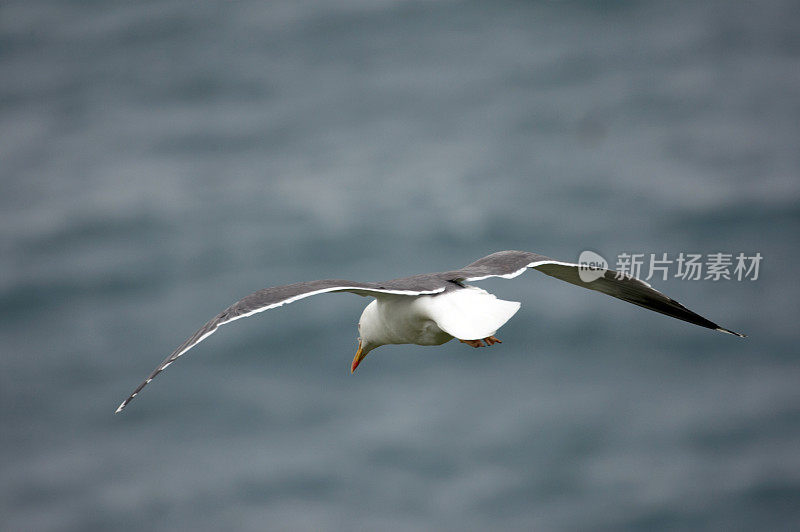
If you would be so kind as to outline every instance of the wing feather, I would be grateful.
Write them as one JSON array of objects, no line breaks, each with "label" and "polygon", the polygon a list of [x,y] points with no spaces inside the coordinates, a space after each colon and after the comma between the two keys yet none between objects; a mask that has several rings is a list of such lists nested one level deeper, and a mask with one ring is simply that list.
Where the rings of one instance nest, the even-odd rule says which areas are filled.
[{"label": "wing feather", "polygon": [[647,309],[691,323],[697,325],[742,337],[746,336],[724,328],[702,316],[690,310],[678,302],[655,289],[645,282],[627,274],[621,274],[613,270],[605,270],[600,278],[586,282],[580,278],[580,265],[555,261],[548,262],[540,260],[531,267],[545,274],[575,285],[600,292]]},{"label": "wing feather", "polygon": [[529,268],[533,268],[545,274],[575,285],[600,292],[647,309],[704,327],[741,337],[745,335],[726,329],[690,310],[681,304],[653,288],[647,283],[627,274],[621,274],[613,270],[605,270],[602,276],[592,281],[585,281],[580,278],[580,265],[556,260],[539,254],[522,251],[501,251],[484,257],[460,270],[450,273],[459,280],[475,281],[491,277],[512,278],[518,276]]},{"label": "wing feather", "polygon": [[343,280],[320,280],[290,284],[262,289],[241,299],[210,320],[180,345],[154,369],[152,373],[120,404],[115,413],[119,413],[160,373],[186,352],[216,331],[218,327],[227,323],[287,304],[314,295],[331,292],[349,292],[364,296],[379,296],[385,294],[405,295],[412,296],[437,293],[444,291],[444,287],[431,286],[426,289],[413,290],[409,283],[401,284],[388,282],[383,284],[354,282]]}]

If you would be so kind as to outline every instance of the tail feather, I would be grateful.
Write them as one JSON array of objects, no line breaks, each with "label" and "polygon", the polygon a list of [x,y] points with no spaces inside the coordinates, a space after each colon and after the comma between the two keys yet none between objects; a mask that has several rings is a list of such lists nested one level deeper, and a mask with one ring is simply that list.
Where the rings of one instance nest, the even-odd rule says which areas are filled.
[{"label": "tail feather", "polygon": [[428,300],[428,311],[430,316],[442,330],[458,339],[469,340],[482,339],[492,335],[518,311],[521,305],[519,302],[507,301],[499,299],[495,296],[477,287],[469,286],[464,289],[457,290],[432,297]]}]

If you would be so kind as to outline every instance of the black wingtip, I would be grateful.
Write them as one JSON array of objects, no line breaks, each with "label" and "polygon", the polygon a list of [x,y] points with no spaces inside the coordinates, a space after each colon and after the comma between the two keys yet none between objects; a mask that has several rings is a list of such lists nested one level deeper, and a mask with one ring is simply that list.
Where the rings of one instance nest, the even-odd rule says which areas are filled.
[{"label": "black wingtip", "polygon": [[745,338],[748,336],[747,335],[732,331],[722,327],[717,327],[716,330],[722,332],[736,336],[741,338]]},{"label": "black wingtip", "polygon": [[129,397],[129,398],[122,402],[115,411],[114,414],[118,414],[129,404],[133,397]]}]

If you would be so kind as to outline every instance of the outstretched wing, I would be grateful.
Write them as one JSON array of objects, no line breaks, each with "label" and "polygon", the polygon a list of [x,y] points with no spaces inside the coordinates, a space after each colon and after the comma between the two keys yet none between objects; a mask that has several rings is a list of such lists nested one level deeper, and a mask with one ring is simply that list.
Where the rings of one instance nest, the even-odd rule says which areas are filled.
[{"label": "outstretched wing", "polygon": [[218,327],[232,321],[287,304],[314,295],[330,292],[350,292],[364,296],[378,296],[384,294],[391,294],[412,296],[439,293],[446,289],[439,283],[430,283],[426,286],[392,283],[365,283],[340,280],[318,280],[273,287],[260,290],[238,301],[210,320],[179,346],[149,375],[117,409],[115,413],[121,412],[141,390],[178,358],[216,331]]},{"label": "outstretched wing", "polygon": [[603,293],[630,303],[691,323],[741,337],[745,335],[724,328],[688,309],[676,301],[659,292],[643,281],[629,275],[611,270],[596,272],[597,278],[585,281],[580,277],[581,267],[577,264],[558,261],[538,254],[521,251],[502,251],[484,257],[460,270],[450,273],[460,281],[475,281],[491,277],[513,278],[523,273],[526,269],[531,268],[566,282]]}]

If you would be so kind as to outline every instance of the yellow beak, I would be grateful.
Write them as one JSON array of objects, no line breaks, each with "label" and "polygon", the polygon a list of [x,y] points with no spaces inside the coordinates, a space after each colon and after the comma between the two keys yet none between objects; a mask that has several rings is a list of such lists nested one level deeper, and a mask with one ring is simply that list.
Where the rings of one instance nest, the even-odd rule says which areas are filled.
[{"label": "yellow beak", "polygon": [[366,354],[362,352],[362,342],[359,338],[359,343],[357,351],[352,362],[351,369],[351,373],[354,372],[361,361],[366,355]]}]

